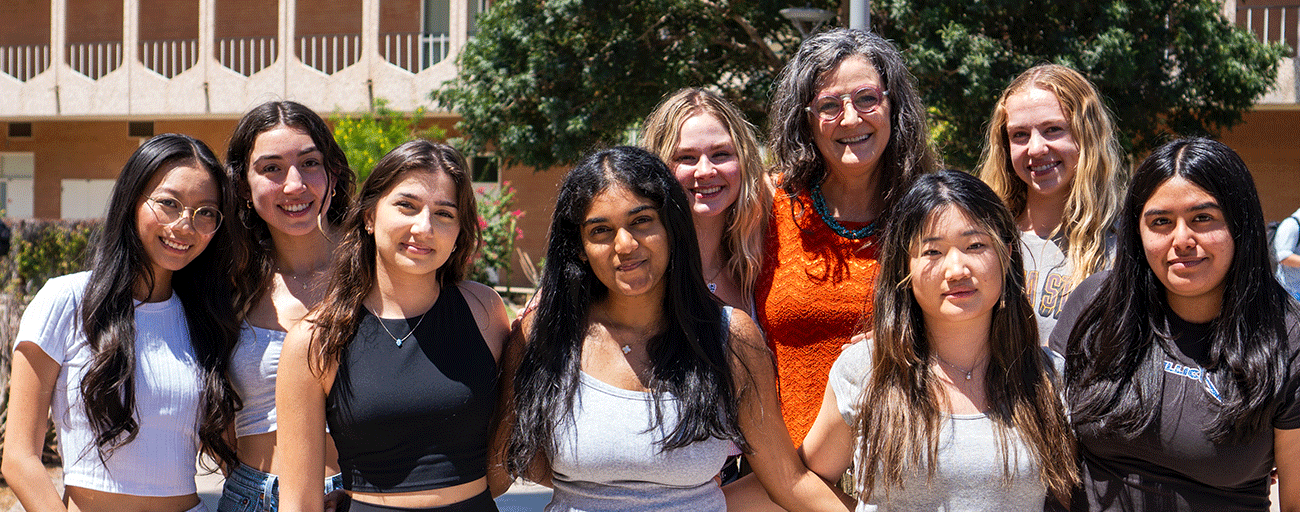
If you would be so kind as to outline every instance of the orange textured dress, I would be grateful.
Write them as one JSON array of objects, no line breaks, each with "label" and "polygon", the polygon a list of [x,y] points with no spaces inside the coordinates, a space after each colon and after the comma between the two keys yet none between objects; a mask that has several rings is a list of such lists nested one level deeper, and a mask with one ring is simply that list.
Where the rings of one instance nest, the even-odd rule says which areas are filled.
[{"label": "orange textured dress", "polygon": [[[852,240],[836,234],[818,215],[806,191],[793,200],[779,190],[776,195],[765,248],[765,262],[756,284],[755,296],[758,319],[775,357],[783,416],[795,445],[800,444],[810,428],[820,408],[830,368],[851,336],[871,321],[874,284],[878,271],[878,252],[877,233],[862,240]],[[854,229],[865,227],[866,223],[840,222],[845,228]]]}]

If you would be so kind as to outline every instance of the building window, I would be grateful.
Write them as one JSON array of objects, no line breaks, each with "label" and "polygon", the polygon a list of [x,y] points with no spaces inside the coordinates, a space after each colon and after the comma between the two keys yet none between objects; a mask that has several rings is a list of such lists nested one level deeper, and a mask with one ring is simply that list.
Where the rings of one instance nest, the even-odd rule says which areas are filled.
[{"label": "building window", "polygon": [[472,181],[478,183],[497,183],[499,178],[497,158],[493,155],[479,155],[471,158],[470,164],[472,172]]},{"label": "building window", "polygon": [[32,137],[32,123],[28,122],[18,122],[14,123],[8,123],[8,138],[28,138]]},{"label": "building window", "polygon": [[128,129],[128,137],[134,137],[146,138],[154,136],[154,122],[129,122]]}]

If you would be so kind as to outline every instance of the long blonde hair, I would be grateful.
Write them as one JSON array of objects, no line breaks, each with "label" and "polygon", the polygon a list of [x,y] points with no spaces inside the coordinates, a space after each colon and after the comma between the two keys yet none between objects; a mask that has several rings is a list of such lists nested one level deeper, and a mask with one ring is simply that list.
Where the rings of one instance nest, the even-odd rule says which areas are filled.
[{"label": "long blonde hair", "polygon": [[687,119],[696,115],[708,115],[719,121],[727,130],[736,149],[741,169],[740,193],[737,199],[727,212],[727,220],[722,245],[724,267],[740,287],[742,295],[748,298],[753,296],[754,284],[762,264],[764,237],[773,200],[773,194],[767,182],[755,129],[731,103],[715,93],[700,88],[683,88],[666,97],[646,119],[640,145],[668,163],[680,142],[680,128]]},{"label": "long blonde hair", "polygon": [[989,126],[978,175],[1003,199],[1014,217],[1018,218],[1025,213],[1028,185],[1017,176],[1010,160],[1007,126],[1008,114],[1005,104],[1012,95],[1034,87],[1053,93],[1059,103],[1064,117],[1069,120],[1071,133],[1079,147],[1079,157],[1060,224],[1052,234],[1064,237],[1067,256],[1073,267],[1071,286],[1109,265],[1108,236],[1113,232],[1120,205],[1120,185],[1128,165],[1115,135],[1114,123],[1094,86],[1077,71],[1061,65],[1043,64],[1029,69],[1017,76],[1004,91],[995,106]]}]

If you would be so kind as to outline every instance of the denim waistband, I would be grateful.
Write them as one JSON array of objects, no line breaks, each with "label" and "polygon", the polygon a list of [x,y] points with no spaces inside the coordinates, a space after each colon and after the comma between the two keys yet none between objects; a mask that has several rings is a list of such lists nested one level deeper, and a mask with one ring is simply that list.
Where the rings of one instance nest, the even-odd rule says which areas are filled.
[{"label": "denim waistband", "polygon": [[[274,512],[278,507],[278,476],[261,471],[241,463],[226,477],[226,490],[232,490],[241,495],[257,499],[260,503],[258,510],[265,512]],[[343,488],[341,474],[336,474],[324,480],[324,492],[327,494],[335,490]]]}]

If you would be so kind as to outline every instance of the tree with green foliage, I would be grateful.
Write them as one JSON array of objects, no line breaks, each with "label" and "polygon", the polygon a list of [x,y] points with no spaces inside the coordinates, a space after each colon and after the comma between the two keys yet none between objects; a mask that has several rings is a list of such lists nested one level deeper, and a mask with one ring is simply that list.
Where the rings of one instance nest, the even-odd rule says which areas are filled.
[{"label": "tree with green foliage", "polygon": [[949,166],[970,169],[977,163],[994,103],[1010,80],[1029,67],[1046,62],[1074,67],[1095,83],[1115,117],[1123,145],[1142,154],[1175,135],[1212,135],[1241,121],[1242,113],[1274,85],[1279,60],[1287,50],[1282,45],[1265,45],[1224,18],[1221,4],[1214,0],[1103,0],[1095,1],[1019,0],[963,1],[873,0],[874,28],[901,48],[937,123],[937,142]]},{"label": "tree with green foliage", "polygon": [[[478,18],[478,32],[458,56],[459,76],[431,94],[435,102],[462,115],[460,131],[466,135],[462,146],[472,149],[494,147],[507,164],[522,164],[541,169],[574,162],[593,146],[625,140],[625,132],[650,112],[663,95],[685,86],[713,86],[759,124],[763,121],[773,79],[800,40],[793,26],[778,14],[779,9],[793,5],[789,0],[633,0],[622,2],[599,0],[500,0]],[[807,2],[816,7],[836,8],[833,0]]]},{"label": "tree with green foliage", "polygon": [[347,157],[349,165],[356,174],[358,183],[364,181],[380,158],[399,145],[412,139],[419,138],[441,141],[447,137],[444,129],[434,126],[423,129],[425,109],[421,106],[411,113],[401,112],[388,108],[386,99],[376,97],[371,106],[371,110],[358,116],[346,116],[338,113],[331,117],[334,137]]},{"label": "tree with green foliage", "polygon": [[[459,76],[430,96],[464,118],[458,126],[469,148],[495,147],[505,161],[543,168],[573,162],[594,145],[621,141],[666,93],[687,85],[716,87],[761,127],[775,76],[801,40],[778,11],[798,1],[642,0],[607,2],[600,0],[501,0],[479,18],[479,32],[459,54]],[[1260,43],[1225,19],[1216,0],[1103,0],[1075,2],[1044,0],[872,0],[872,27],[900,47],[930,108],[940,149],[949,165],[970,169],[977,161],[994,101],[1014,76],[1037,63],[1050,62],[1072,66],[1095,82],[1116,117],[1124,145],[1143,152],[1174,134],[1211,134],[1240,122],[1242,113],[1273,85],[1283,47]],[[841,2],[817,1],[810,6],[836,9]]]}]

